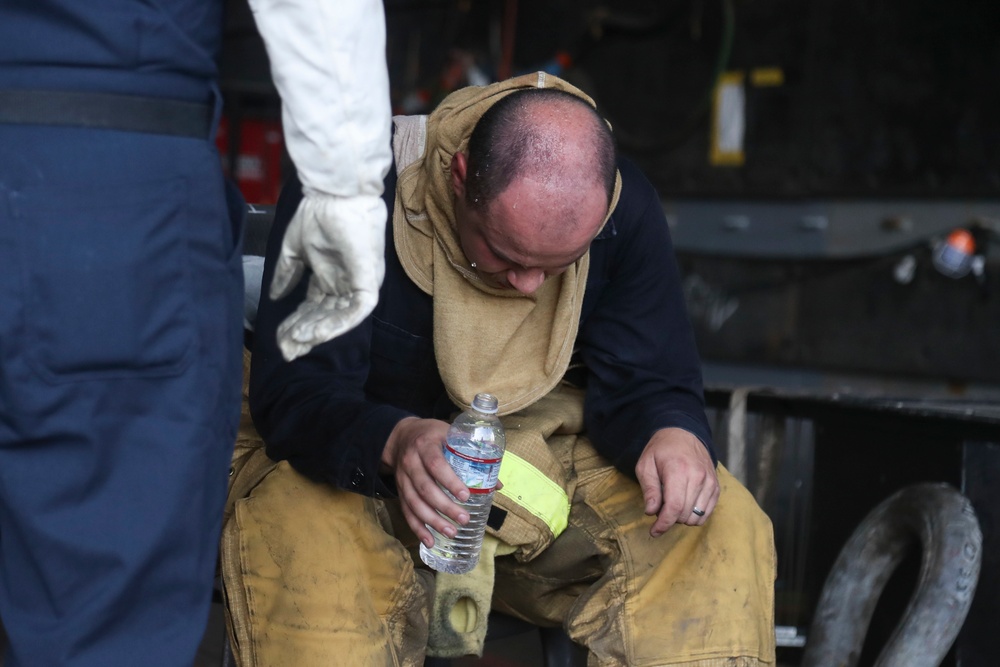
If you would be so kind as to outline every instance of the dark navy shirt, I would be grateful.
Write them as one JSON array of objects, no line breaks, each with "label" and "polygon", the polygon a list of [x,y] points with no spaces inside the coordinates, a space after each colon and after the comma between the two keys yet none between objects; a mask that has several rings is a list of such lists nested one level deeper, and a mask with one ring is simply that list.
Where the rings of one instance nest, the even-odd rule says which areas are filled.
[{"label": "dark navy shirt", "polygon": [[[405,416],[448,419],[457,411],[448,399],[436,367],[432,336],[432,297],[421,291],[406,275],[398,259],[389,223],[386,232],[386,273],[375,312],[354,329],[290,363],[283,361],[276,340],[276,327],[304,298],[309,272],[291,294],[276,303],[263,296],[256,321],[250,389],[250,411],[272,459],[287,460],[304,474],[362,494],[393,494],[392,482],[378,476],[380,457],[391,430]],[[700,364],[684,304],[670,236],[659,196],[634,164],[621,160],[622,190],[617,208],[590,248],[590,263],[571,379],[586,388],[585,419],[587,433],[597,449],[620,470],[633,477],[638,457],[654,432],[665,427],[679,427],[696,435],[712,451],[710,431],[704,411]],[[302,197],[300,185],[294,180],[282,191],[268,245],[263,281],[270,285],[283,234]],[[392,212],[396,173],[391,171],[386,183],[387,210]]]}]

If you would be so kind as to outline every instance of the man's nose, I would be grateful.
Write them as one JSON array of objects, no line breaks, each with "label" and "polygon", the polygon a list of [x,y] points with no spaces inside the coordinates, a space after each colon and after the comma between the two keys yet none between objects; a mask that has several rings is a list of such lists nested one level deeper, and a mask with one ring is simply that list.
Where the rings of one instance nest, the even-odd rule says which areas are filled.
[{"label": "man's nose", "polygon": [[544,270],[540,269],[513,269],[508,272],[507,278],[510,285],[516,290],[527,295],[533,294],[543,283],[546,276]]}]

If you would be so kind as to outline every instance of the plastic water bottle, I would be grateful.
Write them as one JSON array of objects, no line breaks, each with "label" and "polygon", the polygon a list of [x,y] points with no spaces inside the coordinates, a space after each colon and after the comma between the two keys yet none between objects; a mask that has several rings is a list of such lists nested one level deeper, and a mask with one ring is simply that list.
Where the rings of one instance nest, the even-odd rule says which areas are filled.
[{"label": "plastic water bottle", "polygon": [[434,538],[434,546],[430,548],[421,543],[419,551],[422,561],[437,571],[455,574],[465,573],[473,569],[478,562],[487,520],[492,503],[505,445],[505,431],[497,415],[498,403],[496,396],[485,393],[475,395],[471,408],[458,416],[449,429],[444,454],[452,468],[470,490],[468,502],[461,503],[445,490],[446,494],[465,508],[470,518],[465,527],[453,522],[458,532],[454,538],[447,537],[428,526]]}]

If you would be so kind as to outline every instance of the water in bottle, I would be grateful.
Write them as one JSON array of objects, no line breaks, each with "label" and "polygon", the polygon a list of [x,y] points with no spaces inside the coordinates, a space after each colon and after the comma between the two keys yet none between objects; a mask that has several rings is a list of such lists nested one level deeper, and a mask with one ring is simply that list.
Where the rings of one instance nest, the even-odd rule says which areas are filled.
[{"label": "water in bottle", "polygon": [[470,518],[465,527],[453,522],[458,532],[454,538],[450,538],[429,527],[434,539],[434,546],[430,548],[420,544],[420,555],[423,562],[437,571],[458,574],[472,570],[478,562],[488,516],[491,507],[505,445],[505,433],[497,414],[498,403],[497,398],[484,392],[476,395],[471,408],[458,416],[449,429],[444,454],[452,468],[470,490],[469,500],[462,504],[445,490],[450,498],[464,507]]}]

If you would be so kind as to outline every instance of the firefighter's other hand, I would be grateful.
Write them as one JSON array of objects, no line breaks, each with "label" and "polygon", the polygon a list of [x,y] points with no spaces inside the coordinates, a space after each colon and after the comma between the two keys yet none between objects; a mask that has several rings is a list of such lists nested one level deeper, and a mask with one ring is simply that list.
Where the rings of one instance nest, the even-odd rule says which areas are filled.
[{"label": "firefighter's other hand", "polygon": [[646,514],[657,517],[650,529],[651,536],[657,537],[677,523],[693,526],[704,525],[717,505],[720,489],[715,469],[710,454],[702,442],[691,433],[679,428],[665,428],[655,433],[643,451],[636,466],[636,476],[643,493]]}]

